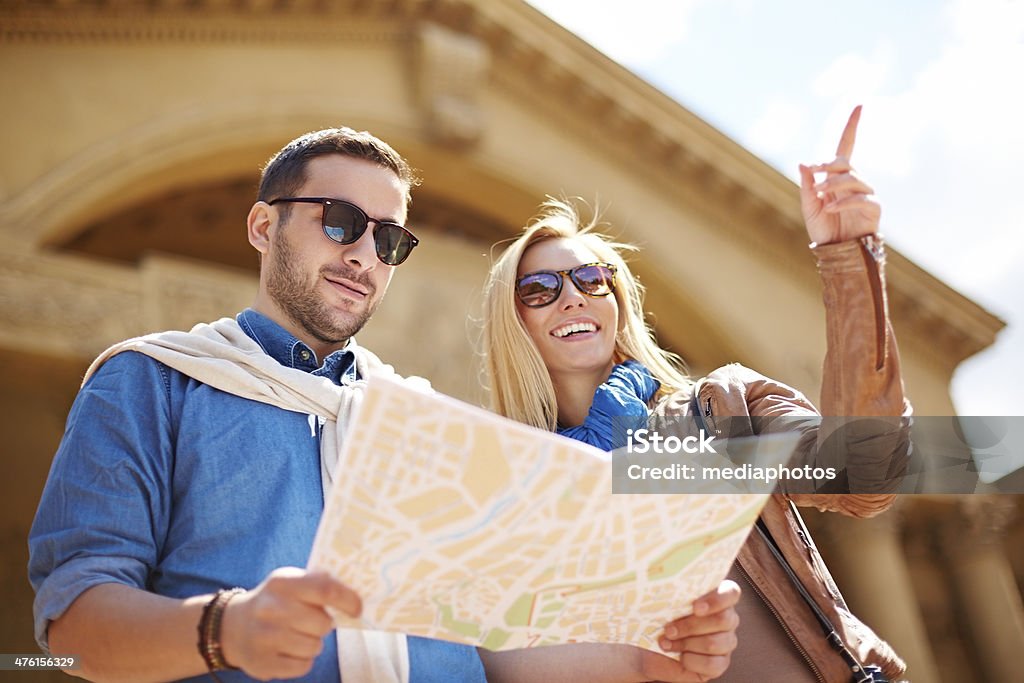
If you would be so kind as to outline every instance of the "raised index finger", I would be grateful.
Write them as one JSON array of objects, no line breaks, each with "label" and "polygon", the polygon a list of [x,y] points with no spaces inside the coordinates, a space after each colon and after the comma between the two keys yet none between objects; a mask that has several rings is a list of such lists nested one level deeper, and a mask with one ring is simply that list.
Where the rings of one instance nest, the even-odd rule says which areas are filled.
[{"label": "raised index finger", "polygon": [[852,157],[856,136],[856,132],[860,117],[862,106],[858,104],[852,112],[845,127],[838,145],[836,153],[837,157],[844,157],[848,160]]}]

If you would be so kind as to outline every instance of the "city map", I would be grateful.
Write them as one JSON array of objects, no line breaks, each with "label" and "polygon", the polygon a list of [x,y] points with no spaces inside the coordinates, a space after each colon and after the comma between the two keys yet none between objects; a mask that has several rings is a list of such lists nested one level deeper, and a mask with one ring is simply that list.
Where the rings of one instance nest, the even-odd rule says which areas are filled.
[{"label": "city map", "polygon": [[657,650],[657,637],[666,622],[689,613],[691,601],[719,585],[767,498],[762,494],[676,495],[612,494],[610,453],[509,420],[443,395],[428,393],[387,378],[373,376],[346,438],[310,559],[310,569],[326,569],[362,594],[364,610],[359,620],[339,617],[339,627],[392,631],[477,645],[496,650],[570,642],[628,643]]}]

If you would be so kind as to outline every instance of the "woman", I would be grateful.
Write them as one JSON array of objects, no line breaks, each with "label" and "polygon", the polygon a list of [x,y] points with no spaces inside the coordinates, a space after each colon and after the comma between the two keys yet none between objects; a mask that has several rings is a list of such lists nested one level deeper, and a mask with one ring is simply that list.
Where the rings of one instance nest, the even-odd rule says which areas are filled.
[{"label": "woman", "polygon": [[[826,442],[843,446],[845,495],[784,493],[771,497],[729,575],[741,585],[739,643],[723,681],[850,681],[864,664],[877,665],[889,678],[900,676],[906,667],[889,646],[849,613],[791,503],[862,517],[875,515],[891,505],[896,484],[890,475],[906,466],[909,406],[904,399],[896,347],[887,316],[881,243],[877,234],[880,211],[870,189],[849,166],[861,108],[852,112],[832,162],[800,169],[802,211],[823,281],[829,346],[824,367],[820,414],[835,416],[880,416],[853,438],[805,424],[799,453],[803,463],[814,463]],[[643,319],[642,290],[620,254],[630,246],[613,242],[593,231],[594,223],[581,227],[571,205],[549,200],[540,215],[493,265],[485,291],[484,347],[494,410],[508,417],[610,449],[624,445],[611,423],[621,419],[640,425],[653,416],[698,416],[713,429],[728,415],[733,431],[760,432],[762,416],[817,416],[815,408],[798,391],[736,364],[723,367],[697,382],[686,375],[678,358],[658,347]],[[834,648],[772,547],[779,552],[844,643]],[[816,184],[815,173],[826,177]]]}]

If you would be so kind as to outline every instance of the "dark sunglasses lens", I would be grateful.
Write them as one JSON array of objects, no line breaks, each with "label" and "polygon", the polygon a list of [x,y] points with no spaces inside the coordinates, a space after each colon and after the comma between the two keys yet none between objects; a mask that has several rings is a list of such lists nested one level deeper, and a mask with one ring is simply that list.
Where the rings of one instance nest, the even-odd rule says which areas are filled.
[{"label": "dark sunglasses lens", "polygon": [[529,307],[538,307],[546,305],[556,300],[559,294],[562,280],[560,274],[541,272],[525,276],[518,281],[516,287],[517,296],[523,304]]},{"label": "dark sunglasses lens", "polygon": [[375,247],[378,258],[384,263],[392,266],[401,264],[407,259],[415,245],[414,237],[405,229],[395,224],[381,223],[374,234]]},{"label": "dark sunglasses lens", "polygon": [[341,244],[349,244],[358,240],[365,231],[367,224],[366,218],[353,207],[345,204],[331,204],[326,207],[323,220],[325,232],[330,239]]},{"label": "dark sunglasses lens", "polygon": [[611,269],[603,265],[589,265],[575,268],[571,274],[574,281],[583,292],[591,296],[605,296],[611,293],[614,288],[613,281],[614,275]]}]

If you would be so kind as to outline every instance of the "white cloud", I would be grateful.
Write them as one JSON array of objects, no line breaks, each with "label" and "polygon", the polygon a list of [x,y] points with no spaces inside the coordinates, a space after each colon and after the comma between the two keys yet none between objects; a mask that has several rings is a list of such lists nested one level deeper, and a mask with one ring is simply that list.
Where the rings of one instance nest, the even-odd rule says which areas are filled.
[{"label": "white cloud", "polygon": [[792,148],[797,139],[804,133],[808,119],[807,108],[794,101],[779,96],[768,103],[763,109],[759,117],[753,122],[744,135],[744,140],[762,156],[776,156]]},{"label": "white cloud", "polygon": [[885,163],[879,170],[887,177],[907,177],[932,171],[924,166],[925,159],[934,162],[935,153],[941,149],[949,172],[984,174],[987,169],[1008,169],[1024,147],[1024,96],[1018,82],[1024,71],[1024,3],[1001,0],[954,0],[943,10],[950,38],[936,58],[913,77],[909,88],[895,93],[888,88],[893,73],[905,67],[898,62],[896,53],[885,39],[876,46],[864,45],[870,54],[851,52],[837,58],[813,81],[812,92],[834,106],[823,127],[818,149],[832,151],[836,134],[854,103],[866,104],[858,142],[858,158]]},{"label": "white cloud", "polygon": [[[997,311],[1010,323],[1000,334],[994,346],[964,362],[958,369],[953,378],[953,393],[958,413],[970,415],[1024,415],[1024,398],[1019,389],[1024,377],[1024,312],[1024,299],[1019,293],[1024,292],[1024,271],[1010,269],[1003,277],[993,281],[993,287],[1000,291],[1018,293],[1004,302],[1005,307]],[[1024,252],[1018,244],[1017,258],[1024,256]]]},{"label": "white cloud", "polygon": [[956,0],[948,5],[944,13],[949,19],[957,35],[964,42],[976,42],[980,44],[1003,45],[1020,40],[1024,27],[1024,5],[1017,0]]},{"label": "white cloud", "polygon": [[844,98],[853,93],[859,93],[863,96],[871,95],[879,91],[887,78],[894,53],[889,46],[881,44],[870,57],[857,53],[847,53],[836,58],[812,83],[812,91],[820,97],[831,98]]},{"label": "white cloud", "polygon": [[[822,103],[826,103],[827,114],[821,119],[820,135],[815,147],[815,159],[826,160],[833,156],[842,130],[854,106],[864,104],[853,161],[863,171],[867,171],[869,166],[862,167],[862,160],[884,160],[887,174],[906,175],[912,166],[912,148],[919,136],[920,129],[910,113],[892,104],[891,99],[883,95],[897,66],[897,55],[888,42],[884,40],[875,46],[867,45],[871,54],[849,52],[837,57],[816,76],[811,85],[811,91]],[[880,176],[869,174],[870,178],[877,180]]]},{"label": "white cloud", "polygon": [[634,69],[658,59],[673,45],[685,37],[693,12],[704,0],[632,0],[628,2],[601,3],[590,0],[528,0],[528,2],[596,47],[615,60]]},{"label": "white cloud", "polygon": [[942,56],[923,73],[914,92],[923,120],[933,120],[950,148],[972,160],[979,159],[1004,163],[1019,162],[1020,149],[1024,142],[1024,128],[1020,123],[1024,115],[1024,101],[1019,80],[1024,72],[1024,3],[1011,3],[1000,0],[959,0],[950,6],[949,15],[955,37]]},{"label": "white cloud", "polygon": [[1024,199],[1020,198],[1021,173],[1019,157],[1024,146],[1024,97],[1017,82],[1024,69],[1024,5],[1015,5],[1015,23],[1007,13],[1011,5],[1000,0],[957,0],[947,11],[954,37],[938,58],[924,68],[905,92],[877,98],[878,124],[864,142],[882,147],[862,158],[875,165],[871,173],[883,184],[891,184],[905,194],[896,212],[910,227],[916,225],[920,245],[930,244],[936,266],[953,285],[975,292],[979,281],[993,283],[1018,265],[1014,255],[1024,251],[1024,232],[1019,228],[1024,209]]},{"label": "white cloud", "polygon": [[992,349],[966,362],[954,377],[954,398],[958,409],[966,414],[1024,414],[1024,403],[1015,387],[1024,381],[1024,358],[1021,353],[1024,307],[1019,302],[1024,280],[1017,272],[1024,257],[1024,202],[1019,189],[1024,179],[1019,157],[1024,149],[1024,97],[1018,83],[1024,68],[1024,4],[992,0],[954,0],[945,11],[952,37],[939,56],[920,72],[906,91],[877,99],[881,129],[871,135],[885,147],[864,157],[877,165],[870,173],[894,193],[889,223],[899,245],[906,245],[905,251],[956,288],[1005,317],[1009,325]]}]

